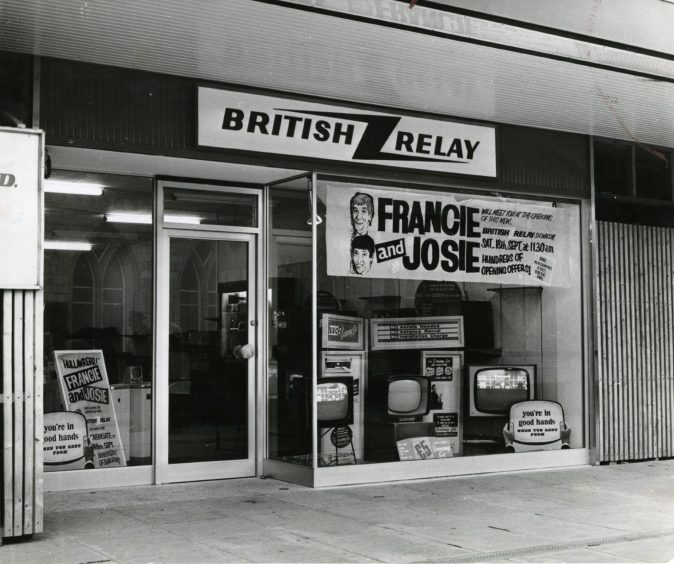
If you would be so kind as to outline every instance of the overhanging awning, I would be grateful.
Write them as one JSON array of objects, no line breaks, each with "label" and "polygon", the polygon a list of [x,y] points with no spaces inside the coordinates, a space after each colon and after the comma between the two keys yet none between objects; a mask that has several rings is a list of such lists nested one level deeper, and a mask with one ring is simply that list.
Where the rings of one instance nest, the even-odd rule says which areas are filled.
[{"label": "overhanging awning", "polygon": [[[310,9],[250,0],[225,1],[201,0],[131,0],[74,2],[70,0],[5,0],[0,6],[0,49],[109,65],[370,104],[401,110],[410,110],[603,136],[663,146],[674,147],[674,63],[665,57],[640,58],[648,71],[621,70],[587,65],[581,60],[565,60],[502,44],[518,38],[506,32],[503,41],[477,42],[349,17],[342,12]],[[555,52],[554,35],[547,50]],[[629,50],[619,55],[630,60]],[[565,50],[569,47],[568,38],[563,38]]]}]

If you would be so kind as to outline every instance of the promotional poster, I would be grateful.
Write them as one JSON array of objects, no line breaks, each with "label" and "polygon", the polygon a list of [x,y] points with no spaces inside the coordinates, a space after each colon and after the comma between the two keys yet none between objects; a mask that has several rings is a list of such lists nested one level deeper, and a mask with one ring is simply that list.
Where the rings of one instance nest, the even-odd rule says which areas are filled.
[{"label": "promotional poster", "polygon": [[56,371],[61,388],[66,411],[76,412],[85,417],[87,429],[86,446],[93,448],[93,468],[100,468],[126,466],[126,461],[120,438],[120,434],[114,407],[111,401],[110,388],[102,351],[97,349],[88,351],[54,351]]},{"label": "promotional poster", "polygon": [[463,360],[463,353],[448,351],[421,351],[421,362],[422,374],[431,379],[430,411],[422,420],[434,423],[436,437],[443,437],[447,439],[455,455],[461,455],[463,451],[462,406],[461,379]]},{"label": "promotional poster", "polygon": [[567,286],[569,282],[569,262],[568,247],[571,217],[565,208],[491,199],[461,199],[441,193],[398,192],[377,190],[368,187],[327,185],[326,230],[327,270],[329,275],[340,276],[426,280],[444,280],[544,286]]}]

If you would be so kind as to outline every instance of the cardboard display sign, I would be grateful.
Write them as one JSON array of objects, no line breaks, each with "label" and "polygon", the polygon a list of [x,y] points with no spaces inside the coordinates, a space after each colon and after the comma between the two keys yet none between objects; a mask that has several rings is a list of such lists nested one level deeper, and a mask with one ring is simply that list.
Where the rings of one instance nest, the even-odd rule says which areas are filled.
[{"label": "cardboard display sign", "polygon": [[511,406],[509,419],[504,429],[504,437],[506,446],[517,452],[524,452],[534,450],[547,450],[569,448],[570,435],[571,431],[566,424],[562,407],[558,402],[539,400],[519,402]]},{"label": "cardboard display sign", "polygon": [[362,350],[364,342],[364,322],[362,318],[343,316],[330,313],[323,313],[321,319],[322,349],[345,349]]},{"label": "cardboard display sign", "polygon": [[93,449],[89,442],[86,419],[82,414],[74,412],[56,412],[44,414],[43,457],[45,471],[55,471],[93,468]]},{"label": "cardboard display sign", "polygon": [[86,419],[88,440],[93,450],[93,468],[100,468],[126,466],[126,458],[122,447],[116,415],[111,399],[110,389],[102,350],[90,350],[86,351],[54,351],[57,376],[60,384],[66,409],[81,414]]},{"label": "cardboard display sign", "polygon": [[447,458],[454,456],[454,452],[452,448],[452,443],[450,439],[442,437],[418,437],[414,438],[404,439],[397,442],[398,455],[401,461]]},{"label": "cardboard display sign", "polygon": [[569,286],[571,214],[569,207],[554,207],[548,203],[531,204],[515,201],[469,198],[434,192],[384,190],[348,184],[326,185],[326,246],[328,275],[356,277],[469,282],[542,286]]}]

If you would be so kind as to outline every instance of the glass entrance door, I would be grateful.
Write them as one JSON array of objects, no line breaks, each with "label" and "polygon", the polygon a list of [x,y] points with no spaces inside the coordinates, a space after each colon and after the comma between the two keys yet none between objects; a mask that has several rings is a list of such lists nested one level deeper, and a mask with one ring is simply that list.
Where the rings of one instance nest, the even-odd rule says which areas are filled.
[{"label": "glass entrance door", "polygon": [[163,242],[164,282],[158,305],[161,341],[157,353],[162,357],[162,395],[158,402],[163,430],[158,433],[157,482],[164,482],[248,476],[255,475],[255,374],[256,370],[255,315],[255,236],[243,233],[232,234],[166,230]]}]

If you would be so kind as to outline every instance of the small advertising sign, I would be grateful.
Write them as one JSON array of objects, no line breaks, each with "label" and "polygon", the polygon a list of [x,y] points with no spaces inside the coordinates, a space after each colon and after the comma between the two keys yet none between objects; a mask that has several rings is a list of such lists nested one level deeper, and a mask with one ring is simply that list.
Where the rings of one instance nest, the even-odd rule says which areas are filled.
[{"label": "small advertising sign", "polygon": [[342,316],[329,313],[326,313],[321,316],[322,340],[322,348],[327,349],[339,349],[362,350],[364,342],[363,327],[364,322],[361,318]]},{"label": "small advertising sign", "polygon": [[446,317],[384,318],[375,318],[370,320],[371,350],[390,350],[459,347],[464,347],[463,316],[447,316]]},{"label": "small advertising sign", "polygon": [[506,447],[512,447],[514,451],[547,450],[565,448],[569,448],[570,430],[566,424],[562,407],[558,402],[539,400],[518,402],[511,407],[509,419],[504,430],[504,435]]},{"label": "small advertising sign", "polygon": [[452,457],[454,454],[450,440],[442,437],[418,437],[414,438],[404,439],[397,442],[398,455],[401,461],[447,458]]},{"label": "small advertising sign", "polygon": [[82,414],[75,412],[57,412],[44,414],[43,454],[44,466],[44,471],[55,471],[79,469],[85,469],[88,465],[93,468],[93,449],[89,443],[86,419]]},{"label": "small advertising sign", "polygon": [[93,464],[95,468],[126,466],[126,461],[120,438],[120,434],[115,411],[112,403],[109,384],[102,350],[89,350],[87,351],[54,351],[57,376],[60,384],[66,409],[81,414],[86,419],[88,440],[93,450]]},{"label": "small advertising sign", "polygon": [[0,246],[0,264],[4,265],[0,270],[0,288],[13,289],[39,288],[42,284],[41,264],[42,214],[42,195],[39,189],[42,172],[43,135],[42,131],[11,128],[0,128],[0,233],[5,244]]}]

